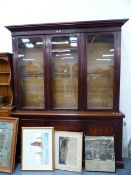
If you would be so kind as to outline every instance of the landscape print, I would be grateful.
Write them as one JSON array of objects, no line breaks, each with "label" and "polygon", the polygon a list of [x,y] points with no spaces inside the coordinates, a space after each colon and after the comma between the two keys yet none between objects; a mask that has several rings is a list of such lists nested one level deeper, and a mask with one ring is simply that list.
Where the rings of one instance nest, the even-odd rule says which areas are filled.
[{"label": "landscape print", "polygon": [[70,171],[81,172],[82,170],[82,144],[83,134],[82,132],[78,132],[60,131],[55,131],[55,168],[58,169]]},{"label": "landscape print", "polygon": [[115,161],[114,144],[114,137],[112,136],[85,136],[85,169],[89,171],[100,171],[115,172]]}]

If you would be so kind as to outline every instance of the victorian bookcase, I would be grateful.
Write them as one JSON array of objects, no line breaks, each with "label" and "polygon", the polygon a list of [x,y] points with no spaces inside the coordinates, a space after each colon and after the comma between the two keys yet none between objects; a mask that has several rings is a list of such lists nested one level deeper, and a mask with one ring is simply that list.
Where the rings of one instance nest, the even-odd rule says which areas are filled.
[{"label": "victorian bookcase", "polygon": [[5,26],[12,32],[13,50],[13,64],[14,68],[13,72],[14,78],[14,92],[16,109],[11,114],[12,117],[18,117],[20,122],[19,129],[18,145],[17,154],[17,158],[20,158],[21,136],[21,127],[27,126],[31,127],[52,126],[57,130],[74,131],[80,131],[84,133],[84,135],[105,136],[114,136],[115,140],[115,145],[116,167],[123,167],[122,154],[122,130],[124,114],[119,111],[120,70],[121,44],[121,28],[128,19],[119,19],[117,20],[112,20],[90,21],[66,23],[44,24],[12,26]]}]

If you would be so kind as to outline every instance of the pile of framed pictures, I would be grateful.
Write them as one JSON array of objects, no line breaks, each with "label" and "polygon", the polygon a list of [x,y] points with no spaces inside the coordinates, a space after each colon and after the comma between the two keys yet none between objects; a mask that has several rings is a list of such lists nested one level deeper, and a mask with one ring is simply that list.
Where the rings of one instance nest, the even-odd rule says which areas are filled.
[{"label": "pile of framed pictures", "polygon": [[115,172],[115,163],[114,140],[113,136],[84,136],[85,145],[84,143],[85,149],[83,149],[83,132],[54,131],[54,127],[23,127],[22,130],[22,170],[51,170],[56,169],[65,170],[69,171],[82,172],[82,158],[83,150],[85,153],[85,171],[96,171]]},{"label": "pile of framed pictures", "polygon": [[[83,133],[79,132],[54,131],[54,127],[23,127],[22,130],[22,163],[21,161],[22,166],[22,170],[53,170],[54,166],[53,166],[55,161],[55,169],[58,169],[72,171],[81,172],[82,170],[82,149],[83,137]],[[55,140],[54,138],[55,135]]]},{"label": "pile of framed pictures", "polygon": [[[58,169],[62,170],[73,171],[81,173],[82,171],[82,160],[83,150],[85,153],[85,171],[96,171],[115,172],[115,161],[114,140],[114,136],[84,136],[84,145],[85,149],[83,149],[83,132],[56,131],[55,132],[53,127],[22,127],[22,151],[21,158],[22,156],[21,165],[21,170],[49,170]],[[18,123],[18,119],[9,117],[4,118],[0,117],[0,171],[5,172],[12,173],[14,169],[17,138]]]}]

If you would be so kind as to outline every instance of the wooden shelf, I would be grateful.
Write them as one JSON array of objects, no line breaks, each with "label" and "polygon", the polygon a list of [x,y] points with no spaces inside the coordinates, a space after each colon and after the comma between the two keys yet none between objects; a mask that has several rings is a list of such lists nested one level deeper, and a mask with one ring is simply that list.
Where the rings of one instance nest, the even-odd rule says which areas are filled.
[{"label": "wooden shelf", "polygon": [[[0,108],[2,111],[6,110],[8,114],[8,110],[6,109],[10,109],[12,105],[13,99],[13,95],[11,87],[12,81],[12,71],[11,73],[12,67],[12,54],[6,53],[0,53],[0,95],[3,96],[3,104],[1,104]],[[4,114],[1,111],[0,116]]]},{"label": "wooden shelf", "polygon": [[10,86],[10,83],[0,83],[0,86]]},{"label": "wooden shelf", "polygon": [[0,74],[10,74],[12,72],[0,72]]}]

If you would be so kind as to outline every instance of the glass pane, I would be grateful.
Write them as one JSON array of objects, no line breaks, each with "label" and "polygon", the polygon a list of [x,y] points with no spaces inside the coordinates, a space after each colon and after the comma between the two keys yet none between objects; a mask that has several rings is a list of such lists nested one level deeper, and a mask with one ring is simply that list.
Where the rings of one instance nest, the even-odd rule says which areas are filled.
[{"label": "glass pane", "polygon": [[35,76],[29,77],[29,76],[27,77],[23,77],[20,82],[22,83],[20,83],[21,93],[21,98],[20,96],[21,103],[23,108],[44,108],[44,77],[42,76]]},{"label": "glass pane", "polygon": [[77,36],[60,36],[58,37],[53,37],[51,42],[52,44],[52,73],[53,77],[52,82],[53,86],[52,90],[53,96],[53,108],[57,109],[77,109],[78,105],[78,62],[77,43]]},{"label": "glass pane", "polygon": [[19,73],[41,73],[43,74],[43,56],[43,39],[39,37],[30,38],[26,37],[27,38],[19,38],[18,41],[18,51],[19,51],[18,55],[18,59],[17,63],[18,65],[18,69]]},{"label": "glass pane", "polygon": [[90,35],[87,40],[88,44],[87,59],[87,91],[88,89],[87,96],[87,101],[88,109],[112,109],[113,107],[113,84],[114,58],[114,37],[111,33],[107,35]]},{"label": "glass pane", "polygon": [[87,82],[88,84],[88,108],[91,109],[111,109],[112,107],[112,100],[113,94],[112,89],[113,85],[111,84],[113,83],[112,78],[113,80],[112,75],[107,75],[109,74],[105,75],[103,74],[98,75],[96,74],[92,75],[94,74],[90,74],[89,73]]}]

